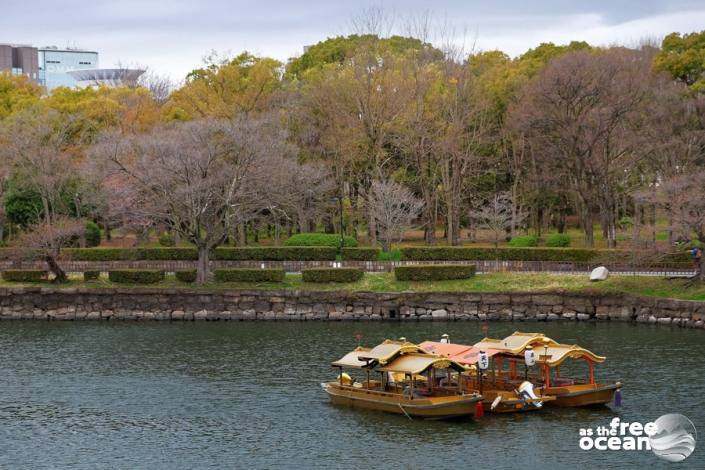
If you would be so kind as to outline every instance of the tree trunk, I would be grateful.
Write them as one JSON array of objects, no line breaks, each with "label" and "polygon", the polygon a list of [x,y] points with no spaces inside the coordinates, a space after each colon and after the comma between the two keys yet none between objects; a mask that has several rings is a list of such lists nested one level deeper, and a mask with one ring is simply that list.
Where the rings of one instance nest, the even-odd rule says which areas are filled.
[{"label": "tree trunk", "polygon": [[199,246],[198,249],[197,274],[197,284],[203,284],[208,281],[209,271],[209,249],[204,246]]},{"label": "tree trunk", "polygon": [[[377,234],[376,221],[370,209],[368,217],[368,233],[370,241],[370,246],[377,246]],[[369,207],[372,208],[373,206],[373,198],[371,192],[368,198]]]},{"label": "tree trunk", "polygon": [[58,264],[54,256],[46,254],[45,259],[49,269],[55,276],[54,282],[58,283],[62,283],[67,281],[67,276],[65,272]]}]

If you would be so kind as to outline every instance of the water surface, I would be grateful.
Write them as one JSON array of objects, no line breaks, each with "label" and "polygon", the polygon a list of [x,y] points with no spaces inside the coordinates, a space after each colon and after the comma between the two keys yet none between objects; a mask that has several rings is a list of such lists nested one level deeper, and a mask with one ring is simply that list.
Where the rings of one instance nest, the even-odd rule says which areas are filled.
[{"label": "water surface", "polygon": [[[618,323],[489,323],[489,336],[502,337],[516,330],[541,331],[562,342],[577,342],[609,359],[596,369],[597,377],[621,379],[626,384],[622,409],[558,409],[528,414],[484,417],[478,420],[442,422],[409,421],[406,417],[330,406],[318,383],[336,377],[328,363],[357,346],[356,335],[361,335],[363,344],[372,345],[386,338],[406,337],[413,341],[438,338],[447,332],[455,342],[473,343],[484,336],[480,323],[148,323],[34,322],[0,322],[0,468],[159,468],[170,469],[193,468],[579,468],[650,466],[657,468],[670,466],[649,452],[581,451],[578,446],[579,428],[607,425],[614,415],[626,421],[648,422],[670,412],[685,414],[705,436],[705,380],[704,331]],[[696,452],[677,468],[705,468],[705,442],[700,442]]]}]

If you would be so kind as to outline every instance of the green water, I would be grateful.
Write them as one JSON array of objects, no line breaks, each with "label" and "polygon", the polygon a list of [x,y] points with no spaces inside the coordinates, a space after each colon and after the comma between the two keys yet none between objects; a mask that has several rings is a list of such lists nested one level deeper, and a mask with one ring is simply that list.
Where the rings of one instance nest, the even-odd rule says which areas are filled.
[{"label": "green water", "polygon": [[[617,323],[490,323],[488,336],[501,337],[517,329],[532,331],[539,329],[560,342],[576,342],[608,357],[608,361],[597,369],[597,377],[620,379],[625,383],[622,409],[547,409],[541,412],[448,422],[409,421],[406,417],[347,409],[330,405],[318,383],[336,377],[328,363],[356,346],[355,335],[362,335],[363,344],[372,345],[386,338],[404,336],[411,340],[437,339],[446,331],[455,342],[473,343],[483,336],[479,323],[49,323],[31,322],[0,322],[0,468],[173,469],[188,468],[502,468],[521,469],[544,468],[673,467],[649,452],[609,451],[583,451],[578,448],[579,428],[608,425],[614,415],[626,421],[647,422],[669,412],[685,414],[705,435],[705,335],[703,331]],[[691,457],[673,468],[705,468],[705,443],[700,443]]]}]

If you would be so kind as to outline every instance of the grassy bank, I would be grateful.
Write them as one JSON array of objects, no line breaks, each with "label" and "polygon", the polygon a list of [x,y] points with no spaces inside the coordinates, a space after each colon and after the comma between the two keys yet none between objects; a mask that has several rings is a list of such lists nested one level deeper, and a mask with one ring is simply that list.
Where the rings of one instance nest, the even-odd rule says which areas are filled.
[{"label": "grassy bank", "polygon": [[[343,284],[323,284],[303,282],[300,275],[287,275],[282,283],[219,283],[213,282],[200,286],[178,282],[173,276],[169,276],[162,282],[148,286],[111,283],[104,275],[98,281],[84,282],[79,277],[72,277],[68,283],[60,285],[60,287],[115,288],[144,287],[154,287],[196,289],[254,289],[333,290],[385,292],[415,291],[420,292],[540,292],[562,290],[576,292],[585,291],[611,293],[620,293],[665,298],[671,298],[687,300],[705,300],[705,285],[686,287],[686,281],[681,279],[670,280],[658,277],[613,276],[606,281],[598,283],[591,283],[586,275],[565,275],[534,273],[496,273],[479,275],[470,279],[432,282],[428,281],[422,282],[397,281],[391,273],[377,274],[368,273],[360,281]],[[22,285],[29,285],[47,287],[58,287],[54,284],[48,283],[21,284],[0,281],[0,287],[14,287]]]}]

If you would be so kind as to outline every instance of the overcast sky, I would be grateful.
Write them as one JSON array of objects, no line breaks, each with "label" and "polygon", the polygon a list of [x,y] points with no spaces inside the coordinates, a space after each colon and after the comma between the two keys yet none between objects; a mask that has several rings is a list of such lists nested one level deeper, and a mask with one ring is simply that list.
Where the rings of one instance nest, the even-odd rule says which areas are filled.
[{"label": "overcast sky", "polygon": [[202,63],[202,58],[212,50],[234,54],[244,50],[283,60],[301,54],[304,45],[313,44],[327,37],[351,33],[351,19],[371,6],[381,6],[389,16],[397,17],[397,30],[403,30],[404,18],[426,12],[439,23],[449,23],[466,44],[482,50],[500,49],[514,56],[543,42],[567,43],[571,40],[584,40],[597,45],[618,43],[632,45],[643,39],[659,39],[671,31],[688,32],[705,29],[705,0],[610,0],[575,1],[571,0],[495,0],[491,2],[476,0],[370,0],[338,2],[331,0],[288,1],[282,0],[241,1],[237,0],[0,0],[0,43],[23,43],[35,45],[73,46],[99,51],[100,67],[110,67],[118,63],[145,66],[158,73],[167,74],[178,80]]}]

